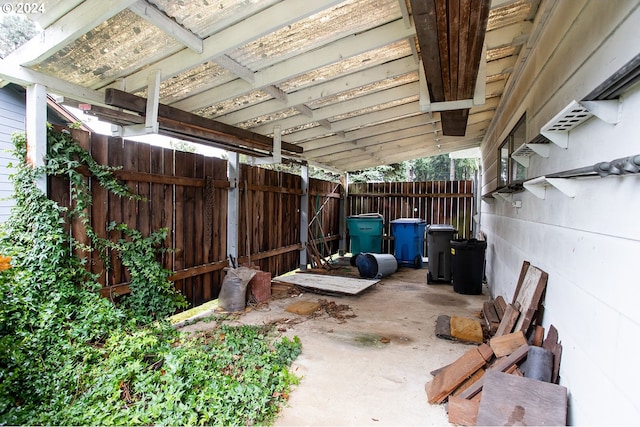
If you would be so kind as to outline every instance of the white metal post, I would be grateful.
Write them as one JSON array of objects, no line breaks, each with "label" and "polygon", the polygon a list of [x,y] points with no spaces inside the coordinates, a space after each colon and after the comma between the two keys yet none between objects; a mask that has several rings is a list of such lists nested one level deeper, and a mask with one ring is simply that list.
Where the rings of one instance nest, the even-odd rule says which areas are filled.
[{"label": "white metal post", "polygon": [[306,271],[307,267],[307,253],[308,231],[308,226],[309,222],[308,217],[309,195],[309,181],[308,166],[304,163],[301,168],[301,186],[302,194],[300,200],[300,239],[301,243],[300,256],[300,271]]},{"label": "white metal post", "polygon": [[[39,84],[27,85],[26,100],[26,123],[27,145],[27,161],[35,167],[43,166],[47,148],[47,88],[43,85]],[[37,186],[47,195],[47,177],[44,176],[38,179]]]},{"label": "white metal post", "polygon": [[339,244],[339,255],[342,256],[347,252],[346,241],[346,206],[348,195],[348,184],[349,174],[345,173],[341,178],[341,182],[343,189],[339,204],[339,233],[340,237]]},{"label": "white metal post", "polygon": [[237,261],[238,259],[238,243],[239,235],[238,231],[239,217],[239,189],[238,185],[240,169],[239,168],[239,153],[229,152],[228,169],[228,178],[230,185],[228,196],[227,234],[227,253]]}]

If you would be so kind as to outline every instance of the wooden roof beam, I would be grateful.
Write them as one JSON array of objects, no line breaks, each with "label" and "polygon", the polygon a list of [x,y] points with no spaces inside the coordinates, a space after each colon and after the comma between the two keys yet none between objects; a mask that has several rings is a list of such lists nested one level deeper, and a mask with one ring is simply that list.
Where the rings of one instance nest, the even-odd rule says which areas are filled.
[{"label": "wooden roof beam", "polygon": [[[158,108],[158,119],[161,129],[166,129],[175,132],[192,132],[197,133],[196,137],[203,138],[207,135],[213,139],[218,138],[229,142],[269,151],[273,151],[273,140],[265,136],[206,118],[159,103]],[[105,94],[105,104],[115,107],[121,108],[141,114],[146,112],[147,99],[122,91],[109,88]],[[282,149],[291,153],[301,153],[304,149],[296,145],[282,142]]]}]

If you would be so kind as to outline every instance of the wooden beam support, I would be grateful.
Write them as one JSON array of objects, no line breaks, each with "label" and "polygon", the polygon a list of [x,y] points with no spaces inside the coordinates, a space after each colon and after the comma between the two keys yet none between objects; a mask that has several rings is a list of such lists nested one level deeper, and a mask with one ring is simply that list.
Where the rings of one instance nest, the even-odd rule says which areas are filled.
[{"label": "wooden beam support", "polygon": [[[242,129],[175,108],[164,104],[158,104],[158,119],[160,123],[160,129],[167,129],[175,131],[181,129],[184,133],[191,130],[200,132],[200,137],[205,138],[205,133],[213,140],[224,140],[230,144],[234,143],[239,145],[269,151],[273,150],[273,140],[266,136]],[[146,112],[146,99],[117,89],[107,88],[105,95],[105,104],[142,114]],[[302,153],[302,147],[282,141],[282,150],[292,153]]]}]

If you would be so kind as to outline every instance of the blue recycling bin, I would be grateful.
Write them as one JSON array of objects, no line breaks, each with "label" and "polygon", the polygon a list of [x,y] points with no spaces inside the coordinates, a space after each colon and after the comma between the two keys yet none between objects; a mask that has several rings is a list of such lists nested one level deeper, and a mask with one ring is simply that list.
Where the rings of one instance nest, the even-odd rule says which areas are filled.
[{"label": "blue recycling bin", "polygon": [[394,239],[394,255],[400,265],[404,265],[416,268],[422,268],[423,264],[423,250],[426,227],[426,221],[419,218],[402,218],[391,221],[392,234]]}]

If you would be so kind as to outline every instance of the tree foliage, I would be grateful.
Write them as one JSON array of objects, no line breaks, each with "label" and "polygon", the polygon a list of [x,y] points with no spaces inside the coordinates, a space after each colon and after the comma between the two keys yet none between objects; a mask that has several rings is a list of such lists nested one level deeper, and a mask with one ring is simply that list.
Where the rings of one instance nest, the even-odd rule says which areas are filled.
[{"label": "tree foliage", "polygon": [[0,58],[4,58],[34,36],[37,32],[35,25],[32,22],[21,15],[3,14],[0,20]]}]

